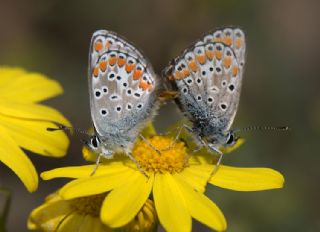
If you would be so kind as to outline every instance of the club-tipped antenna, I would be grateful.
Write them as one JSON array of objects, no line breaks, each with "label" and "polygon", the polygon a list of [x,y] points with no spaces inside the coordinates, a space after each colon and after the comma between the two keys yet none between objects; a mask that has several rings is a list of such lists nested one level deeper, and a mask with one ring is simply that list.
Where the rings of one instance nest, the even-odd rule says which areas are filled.
[{"label": "club-tipped antenna", "polygon": [[281,126],[277,127],[271,126],[249,126],[247,127],[234,130],[234,133],[240,133],[250,131],[256,131],[254,130],[263,131],[288,131],[290,128],[287,126]]},{"label": "club-tipped antenna", "polygon": [[61,130],[69,132],[72,134],[74,132],[78,133],[79,134],[84,134],[88,136],[90,135],[85,131],[82,130],[78,128],[68,127],[64,125],[60,124],[59,125],[58,123],[57,128],[46,128],[48,129],[46,130],[51,132]]}]

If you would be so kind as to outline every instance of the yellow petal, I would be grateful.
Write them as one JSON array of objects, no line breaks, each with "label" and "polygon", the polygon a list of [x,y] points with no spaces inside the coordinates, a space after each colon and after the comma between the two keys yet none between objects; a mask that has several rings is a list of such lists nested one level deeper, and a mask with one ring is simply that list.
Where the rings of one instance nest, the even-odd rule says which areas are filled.
[{"label": "yellow petal", "polygon": [[109,193],[103,203],[101,211],[101,219],[104,223],[110,227],[114,228],[126,225],[128,223],[134,218],[147,200],[151,192],[152,187],[154,179],[154,177],[152,174],[148,179],[139,172],[134,172],[136,173],[132,173],[133,178],[130,178],[130,180],[126,180],[125,184],[120,187],[115,188],[114,190]]},{"label": "yellow petal", "polygon": [[15,100],[15,102],[26,102],[24,103],[38,102],[53,97],[62,93],[63,91],[59,83],[46,77],[47,76],[37,73],[28,73],[20,69],[12,68],[0,68],[0,76],[1,82],[0,89],[0,95],[1,99]]},{"label": "yellow petal", "polygon": [[128,181],[134,178],[134,176],[137,172],[132,169],[128,168],[126,170],[120,169],[116,172],[111,173],[108,175],[92,176],[85,178],[78,179],[70,182],[63,187],[58,193],[66,200],[75,198],[80,197],[88,196],[103,193],[109,191],[117,187],[128,183]]},{"label": "yellow petal", "polygon": [[80,227],[78,231],[77,229],[77,232],[104,232],[111,231],[112,230],[103,225],[99,218],[94,217],[90,215],[86,215],[82,217],[84,218],[83,219],[81,223],[81,229]]},{"label": "yellow petal", "polygon": [[240,168],[221,165],[218,170],[214,175],[208,182],[212,184],[220,187],[237,191],[256,191],[272,189],[278,188],[282,188],[284,183],[284,178],[281,173],[272,169],[268,168]]},{"label": "yellow petal", "polygon": [[183,170],[182,172],[175,174],[180,176],[189,184],[195,189],[198,191],[203,192],[205,191],[205,187],[213,169],[213,165],[208,165],[202,164],[204,165],[191,165]]},{"label": "yellow petal", "polygon": [[96,161],[98,157],[96,153],[91,149],[90,150],[87,146],[83,146],[82,151],[83,158],[87,161],[92,161],[92,162]]},{"label": "yellow petal", "polygon": [[197,165],[202,164],[208,164],[212,165],[214,161],[215,155],[215,154],[210,153],[205,149],[201,149],[200,151],[192,155],[191,156],[189,159],[189,164],[193,164]]},{"label": "yellow petal", "polygon": [[69,140],[63,131],[50,132],[45,129],[51,127],[56,127],[53,123],[42,121],[26,120],[0,115],[0,122],[7,130],[18,145],[22,147],[35,153],[41,154],[47,156],[60,157],[65,155],[69,142]]},{"label": "yellow petal", "polygon": [[112,232],[113,230],[104,225],[101,221],[100,218],[94,218],[95,222],[93,222],[92,228],[89,230],[86,231],[99,232]]},{"label": "yellow petal", "polygon": [[170,174],[166,173],[162,174],[156,174],[155,177],[153,191],[153,195],[157,212],[158,214],[161,225],[169,232],[180,232],[191,231],[192,220],[185,201],[184,196],[176,182]]},{"label": "yellow petal", "polygon": [[52,201],[54,202],[45,203],[32,211],[28,219],[28,229],[41,229],[45,231],[57,231],[55,230],[64,218],[70,213],[72,209],[69,206],[68,202],[67,202],[63,200]]},{"label": "yellow petal", "polygon": [[62,221],[57,230],[57,232],[63,232],[78,231],[81,229],[84,216],[76,213],[73,213],[68,216]]},{"label": "yellow petal", "polygon": [[203,224],[213,229],[218,231],[222,231],[226,230],[227,226],[225,218],[221,210],[217,207],[215,203],[213,202],[207,197],[202,193],[195,191],[191,186],[187,184],[181,176],[175,175],[174,177],[179,186],[180,189],[185,199],[186,204],[191,216]]},{"label": "yellow petal", "polygon": [[1,90],[5,89],[8,84],[15,78],[19,78],[22,76],[26,75],[28,73],[23,69],[18,67],[0,66],[0,90]]},{"label": "yellow petal", "polygon": [[59,112],[53,108],[38,104],[20,103],[5,100],[1,99],[0,102],[0,113],[7,116],[15,117],[23,119],[27,119],[38,120],[49,121],[59,123],[67,126],[71,126],[70,122]]},{"label": "yellow petal", "polygon": [[32,163],[22,150],[18,147],[16,143],[9,135],[7,130],[0,125],[0,161],[10,168],[20,179],[27,188],[30,193],[36,190],[38,185],[38,176],[36,171]]},{"label": "yellow petal", "polygon": [[[59,168],[53,169],[49,171],[42,172],[40,177],[44,180],[50,180],[56,178],[85,178],[90,176],[93,172],[95,168],[95,165],[85,165],[81,166],[75,166]],[[111,162],[107,164],[109,165],[100,164],[97,169],[93,176],[94,177],[100,176],[103,175],[111,175],[114,173],[124,172],[127,171],[128,167],[124,166],[122,163],[118,162]]]}]

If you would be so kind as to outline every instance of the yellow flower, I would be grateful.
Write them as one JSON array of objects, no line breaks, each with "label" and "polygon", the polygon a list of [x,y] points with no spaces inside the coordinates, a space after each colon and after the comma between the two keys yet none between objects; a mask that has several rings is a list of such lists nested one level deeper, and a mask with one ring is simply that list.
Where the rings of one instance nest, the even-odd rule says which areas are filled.
[{"label": "yellow flower", "polygon": [[[94,175],[90,176],[95,165],[91,165],[60,168],[42,173],[41,177],[46,180],[60,177],[75,178],[60,189],[59,194],[63,199],[68,200],[100,194],[108,193],[101,206],[100,217],[104,224],[112,228],[119,228],[129,223],[137,214],[148,199],[152,199],[155,204],[157,215],[162,226],[168,231],[180,232],[191,231],[193,218],[211,228],[218,231],[224,231],[227,227],[226,221],[223,214],[213,201],[204,195],[206,185],[214,168],[212,155],[202,151],[189,157],[189,151],[183,142],[177,142],[169,149],[165,149],[174,141],[168,137],[155,135],[148,138],[149,143],[161,151],[161,156],[143,141],[138,141],[135,145],[132,154],[148,174],[149,178],[145,177],[130,160],[123,156],[112,160],[107,160],[101,164]],[[242,191],[252,191],[282,187],[284,181],[281,174],[271,169],[261,168],[238,168],[221,165],[214,177],[210,179],[210,183],[222,187]],[[86,159],[90,158],[90,154],[85,154]],[[88,153],[88,149],[84,149],[84,153]]]},{"label": "yellow flower", "polygon": [[18,68],[0,67],[0,161],[14,171],[30,192],[36,191],[38,184],[38,175],[33,165],[22,149],[28,150],[41,155],[55,157],[60,157],[65,155],[69,142],[68,138],[63,132],[49,133],[45,128],[55,126],[53,122],[69,125],[70,124],[59,112],[52,108],[39,104],[39,102],[53,97],[62,93],[62,88],[57,82],[49,79],[44,75],[37,73],[29,73],[22,69]]},{"label": "yellow flower", "polygon": [[[32,211],[28,219],[28,230],[38,230],[50,232],[52,231],[59,232],[85,231],[96,232],[108,232],[113,230],[103,224],[99,217],[100,209],[103,201],[106,195],[105,193],[91,196],[78,198],[70,200],[63,200],[58,194],[54,193],[47,197],[45,203]],[[153,201],[148,199],[143,206],[134,219],[126,225],[121,228],[121,231],[125,232],[126,231],[130,232],[139,231],[152,231],[157,224],[157,220]]]},{"label": "yellow flower", "polygon": [[81,231],[90,231],[95,232],[112,231],[102,223],[99,218],[99,210],[103,200],[105,196],[105,194],[81,198],[76,199],[68,201],[62,199],[58,194],[54,193],[47,197],[45,203],[32,211],[29,217],[28,222],[28,229],[32,230],[51,231],[62,232],[79,231],[81,228]]}]

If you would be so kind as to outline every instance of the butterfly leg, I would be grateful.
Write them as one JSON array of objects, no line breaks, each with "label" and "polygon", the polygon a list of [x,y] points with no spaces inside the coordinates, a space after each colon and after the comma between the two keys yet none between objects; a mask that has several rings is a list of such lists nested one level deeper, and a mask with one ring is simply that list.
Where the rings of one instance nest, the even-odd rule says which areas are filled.
[{"label": "butterfly leg", "polygon": [[92,176],[96,173],[96,172],[100,163],[100,162],[102,155],[103,154],[99,154],[95,164],[95,166],[91,174],[89,175]]},{"label": "butterfly leg", "polygon": [[179,126],[178,132],[175,137],[174,139],[167,148],[163,149],[164,151],[166,150],[170,150],[179,138],[181,134],[183,129],[185,129],[189,132],[192,132],[193,131],[192,128],[185,124],[183,124],[180,128]]},{"label": "butterfly leg", "polygon": [[141,135],[139,135],[144,142],[152,149],[158,153],[160,156],[161,154],[161,152],[150,143],[144,136],[140,134]]},{"label": "butterfly leg", "polygon": [[223,153],[218,149],[211,144],[208,144],[208,146],[210,149],[211,150],[215,152],[219,155],[219,157],[216,164],[215,163],[215,167],[213,171],[212,172],[210,177],[212,177],[217,171],[221,163],[223,157]]},{"label": "butterfly leg", "polygon": [[132,160],[141,172],[142,174],[148,178],[149,178],[149,177],[145,171],[136,160],[132,155],[130,152],[125,151],[126,155],[131,159],[131,162]]},{"label": "butterfly leg", "polygon": [[[200,135],[197,135],[196,137],[200,143],[196,149],[191,152],[194,153],[195,153],[201,150],[202,148],[207,146],[206,142],[204,141]],[[194,131],[189,131],[192,132]]]}]

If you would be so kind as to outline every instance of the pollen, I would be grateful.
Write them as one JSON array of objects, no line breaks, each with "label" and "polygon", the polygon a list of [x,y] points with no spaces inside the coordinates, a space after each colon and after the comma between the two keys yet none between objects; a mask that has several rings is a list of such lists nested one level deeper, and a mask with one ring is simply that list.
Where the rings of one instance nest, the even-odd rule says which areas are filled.
[{"label": "pollen", "polygon": [[148,143],[144,141],[137,142],[133,150],[133,156],[142,167],[142,168],[148,172],[162,173],[167,172],[172,173],[181,172],[188,164],[188,158],[187,149],[184,143],[179,141],[175,141],[169,137],[159,136],[155,136],[148,139]]},{"label": "pollen", "polygon": [[94,217],[99,217],[102,204],[106,196],[105,192],[104,194],[92,195],[94,196],[76,198],[72,200],[71,199],[70,206],[71,208],[78,213],[82,215],[90,215]]}]

